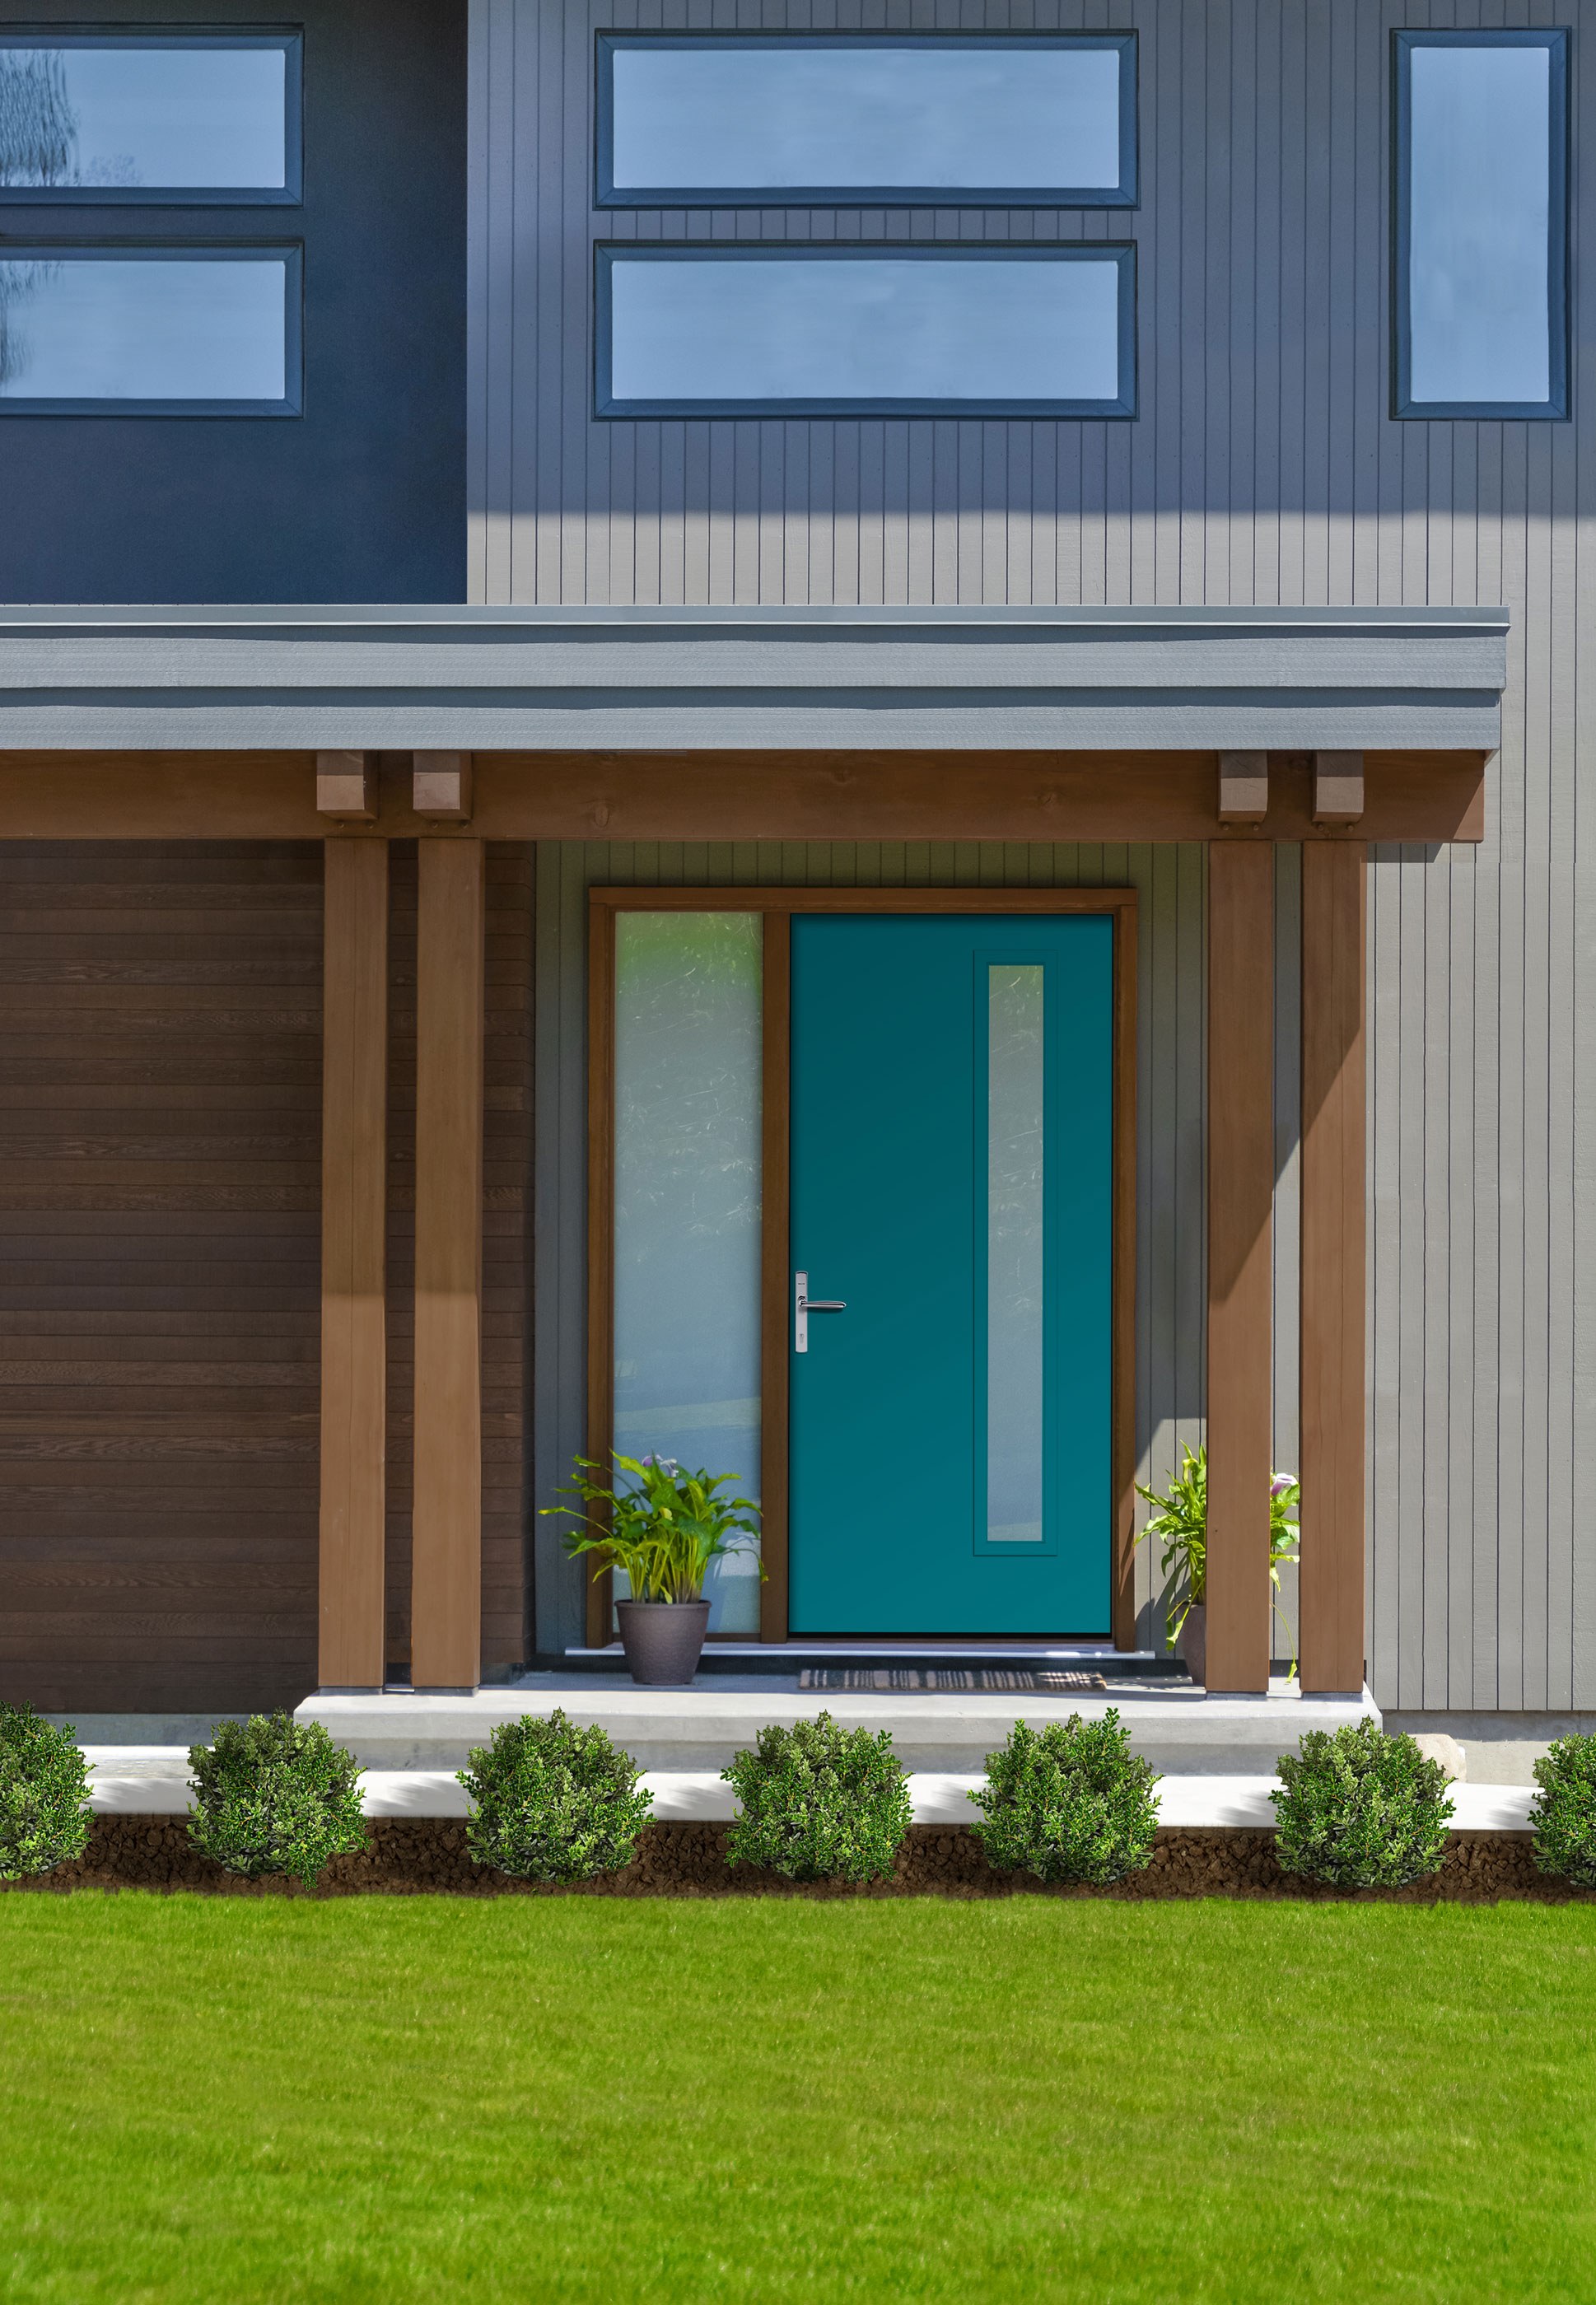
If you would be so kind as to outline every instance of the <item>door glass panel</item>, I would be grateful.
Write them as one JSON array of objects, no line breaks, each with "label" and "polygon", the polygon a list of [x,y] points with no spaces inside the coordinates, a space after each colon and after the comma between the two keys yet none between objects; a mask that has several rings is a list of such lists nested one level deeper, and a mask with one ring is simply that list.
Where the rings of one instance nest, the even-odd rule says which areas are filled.
[{"label": "door glass panel", "polygon": [[283,403],[287,391],[288,256],[231,257],[39,253],[0,261],[0,399],[40,403]]},{"label": "door glass panel", "polygon": [[287,95],[291,36],[253,44],[218,40],[183,46],[161,38],[146,40],[0,41],[0,188],[102,194],[206,189],[267,192],[286,189],[288,175]]},{"label": "door glass panel", "polygon": [[[734,1476],[735,1493],[758,1500],[760,1456],[760,1195],[762,922],[757,913],[622,913],[616,917],[614,1444],[623,1454],[671,1456],[686,1467]],[[744,1552],[718,1563],[706,1589],[713,1632],[757,1636],[760,1583],[753,1555]]]},{"label": "door glass panel", "polygon": [[1040,1544],[1043,1535],[1044,969],[1041,965],[1001,963],[989,966],[987,1205],[987,1541]]}]

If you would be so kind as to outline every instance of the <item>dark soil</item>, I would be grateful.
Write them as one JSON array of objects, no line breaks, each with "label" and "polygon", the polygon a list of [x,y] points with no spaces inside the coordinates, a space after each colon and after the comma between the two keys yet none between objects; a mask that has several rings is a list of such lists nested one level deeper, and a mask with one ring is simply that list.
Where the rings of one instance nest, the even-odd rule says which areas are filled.
[{"label": "dark soil", "polygon": [[1328,1900],[1348,1897],[1406,1902],[1588,1901],[1592,1895],[1536,1871],[1528,1833],[1453,1833],[1440,1873],[1404,1891],[1339,1892],[1281,1875],[1269,1830],[1170,1828],[1159,1832],[1150,1867],[1109,1888],[1048,1887],[1027,1875],[994,1873],[969,1827],[913,1826],[891,1879],[856,1888],[841,1883],[795,1884],[751,1867],[726,1866],[725,1824],[662,1824],[646,1827],[630,1867],[567,1891],[511,1879],[471,1859],[463,1821],[372,1819],[365,1851],[334,1860],[313,1892],[276,1876],[255,1883],[230,1875],[191,1846],[183,1818],[111,1815],[96,1820],[84,1858],[46,1876],[6,1886],[50,1894],[82,1888],[181,1891],[216,1894],[399,1894],[681,1896],[767,1895],[991,1898],[1019,1894],[1132,1899],[1212,1897]]}]

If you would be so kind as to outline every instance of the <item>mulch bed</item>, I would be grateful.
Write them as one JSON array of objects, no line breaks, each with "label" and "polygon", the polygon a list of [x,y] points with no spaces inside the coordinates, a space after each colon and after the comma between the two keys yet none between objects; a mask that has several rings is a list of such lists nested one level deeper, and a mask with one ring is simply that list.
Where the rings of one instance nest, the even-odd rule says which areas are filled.
[{"label": "mulch bed", "polygon": [[965,1826],[913,1826],[892,1879],[857,1888],[833,1883],[798,1884],[749,1867],[727,1867],[725,1824],[659,1824],[645,1828],[635,1861],[624,1870],[567,1891],[512,1880],[471,1859],[462,1821],[372,1819],[367,1850],[333,1861],[316,1891],[277,1878],[253,1883],[228,1874],[190,1845],[183,1820],[169,1816],[111,1816],[96,1819],[84,1858],[44,1877],[5,1885],[37,1893],[131,1889],[252,1896],[395,1894],[676,1896],[762,1895],[990,1898],[1021,1894],[1142,1900],[1204,1897],[1415,1902],[1594,1901],[1596,1895],[1537,1872],[1527,1833],[1453,1833],[1440,1874],[1406,1891],[1341,1892],[1281,1875],[1269,1830],[1171,1828],[1161,1831],[1148,1870],[1108,1889],[1044,1886],[1028,1877],[993,1873],[973,1833]]}]

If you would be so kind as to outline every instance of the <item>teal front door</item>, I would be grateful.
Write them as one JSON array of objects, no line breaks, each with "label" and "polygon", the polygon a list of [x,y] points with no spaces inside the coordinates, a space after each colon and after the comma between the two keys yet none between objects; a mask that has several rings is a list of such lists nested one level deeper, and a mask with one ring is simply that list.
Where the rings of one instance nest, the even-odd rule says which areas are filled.
[{"label": "teal front door", "polygon": [[1027,1637],[1107,1634],[1110,1607],[1113,1084],[1113,929],[1106,914],[796,915],[792,922],[792,1019],[789,1626],[794,1635]]}]

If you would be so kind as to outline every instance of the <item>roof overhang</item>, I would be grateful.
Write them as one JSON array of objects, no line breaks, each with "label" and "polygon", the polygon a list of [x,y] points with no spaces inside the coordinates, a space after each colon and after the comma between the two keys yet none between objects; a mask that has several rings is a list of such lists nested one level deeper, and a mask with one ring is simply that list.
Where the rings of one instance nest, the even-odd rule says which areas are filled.
[{"label": "roof overhang", "polygon": [[1497,608],[605,608],[426,606],[0,607],[0,750],[465,749],[477,751],[832,750],[938,751],[1496,750],[1509,615]]}]

